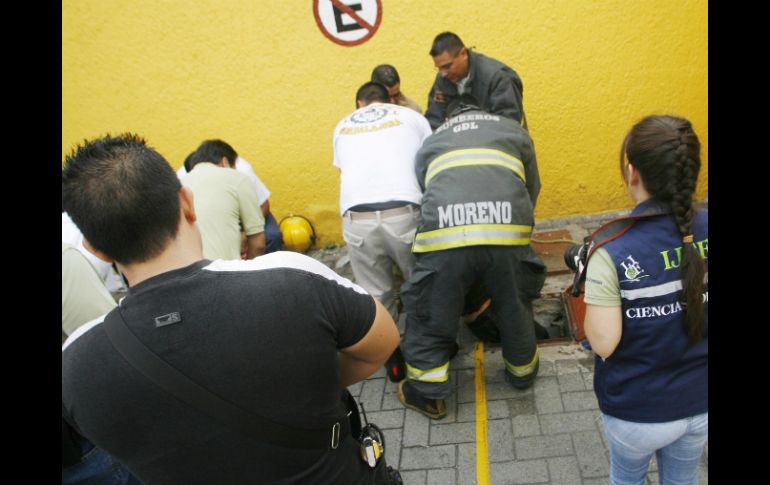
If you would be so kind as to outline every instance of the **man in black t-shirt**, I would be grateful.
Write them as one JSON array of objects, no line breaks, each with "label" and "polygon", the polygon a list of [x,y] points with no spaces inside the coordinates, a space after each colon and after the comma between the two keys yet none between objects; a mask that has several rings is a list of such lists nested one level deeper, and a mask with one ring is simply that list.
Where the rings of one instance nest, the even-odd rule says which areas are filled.
[{"label": "man in black t-shirt", "polygon": [[[304,429],[321,429],[338,419],[341,390],[379,370],[398,343],[398,331],[387,310],[364,290],[314,260],[296,253],[278,252],[247,261],[204,261],[191,191],[181,186],[168,162],[135,134],[97,139],[77,148],[66,160],[63,179],[70,215],[83,233],[89,249],[106,260],[114,260],[130,284],[129,292],[116,310],[132,333],[152,352],[215,395],[242,410],[281,425]],[[103,316],[79,328],[62,346],[62,417],[85,437],[114,456],[146,483],[278,483],[351,484],[368,483],[371,470],[360,458],[358,442],[348,434],[335,449],[299,449],[262,439],[214,418],[154,384],[116,351],[106,334]]]}]

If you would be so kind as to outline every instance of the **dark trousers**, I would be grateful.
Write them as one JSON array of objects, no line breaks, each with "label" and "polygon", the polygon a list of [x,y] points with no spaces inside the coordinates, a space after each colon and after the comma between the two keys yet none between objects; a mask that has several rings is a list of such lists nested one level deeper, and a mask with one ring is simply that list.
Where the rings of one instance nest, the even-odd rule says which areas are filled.
[{"label": "dark trousers", "polygon": [[272,214],[269,211],[265,218],[265,225],[264,230],[266,242],[265,253],[266,254],[277,251],[283,250],[283,241],[279,226],[276,220]]},{"label": "dark trousers", "polygon": [[450,394],[452,386],[448,373],[449,356],[456,341],[460,317],[464,310],[465,297],[476,280],[483,285],[492,299],[502,340],[503,356],[510,379],[532,380],[537,372],[537,351],[531,299],[537,298],[545,279],[545,266],[540,257],[528,246],[474,246],[418,254],[416,265],[409,280],[402,287],[401,298],[407,315],[405,332],[401,346],[407,365],[407,375],[413,387],[423,396],[433,399],[443,399]]}]

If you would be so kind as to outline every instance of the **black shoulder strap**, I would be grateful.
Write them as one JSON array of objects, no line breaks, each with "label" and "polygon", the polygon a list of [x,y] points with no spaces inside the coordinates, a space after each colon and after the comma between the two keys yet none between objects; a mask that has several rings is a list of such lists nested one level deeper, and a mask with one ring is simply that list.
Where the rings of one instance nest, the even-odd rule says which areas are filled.
[{"label": "black shoulder strap", "polygon": [[612,220],[603,225],[586,238],[580,253],[582,257],[571,288],[571,295],[575,297],[580,295],[583,284],[585,280],[588,261],[597,249],[627,232],[638,220],[655,216],[667,214],[671,213],[670,206],[653,200],[643,211],[637,214],[620,217]]},{"label": "black shoulder strap", "polygon": [[139,340],[127,326],[118,307],[107,315],[103,324],[107,335],[112,344],[125,359],[151,381],[177,398],[226,425],[237,432],[246,434],[261,441],[292,448],[309,449],[327,448],[336,449],[340,441],[345,438],[350,431],[349,422],[343,411],[341,418],[331,425],[322,429],[299,429],[280,424],[250,413],[212,393],[170,365],[149,349]]}]

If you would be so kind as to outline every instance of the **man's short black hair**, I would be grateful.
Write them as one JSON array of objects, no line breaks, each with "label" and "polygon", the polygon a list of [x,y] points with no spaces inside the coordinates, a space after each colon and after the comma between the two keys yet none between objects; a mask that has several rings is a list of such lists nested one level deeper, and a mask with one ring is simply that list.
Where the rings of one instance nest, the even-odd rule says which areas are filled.
[{"label": "man's short black hair", "polygon": [[400,82],[400,78],[398,73],[394,66],[387,64],[383,64],[374,68],[371,77],[371,81],[381,83],[387,87],[391,87]]},{"label": "man's short black hair", "polygon": [[455,56],[461,49],[465,47],[461,39],[455,34],[451,32],[444,32],[437,35],[434,40],[429,54],[434,57],[446,51],[448,51],[450,55]]},{"label": "man's short black hair", "polygon": [[183,165],[187,173],[188,173],[192,170],[193,164],[192,166],[192,162],[195,152],[196,151],[193,151],[186,157],[183,163]]},{"label": "man's short black hair", "polygon": [[358,106],[357,102],[362,101],[367,105],[374,102],[379,102],[386,103],[390,101],[390,96],[387,89],[383,84],[376,82],[366,82],[358,90],[356,94],[356,106]]},{"label": "man's short black hair", "polygon": [[480,104],[474,96],[468,93],[465,93],[453,98],[447,105],[446,114],[447,119],[452,117],[461,112],[471,109],[481,109]]},{"label": "man's short black hair", "polygon": [[97,250],[120,263],[125,264],[144,262],[160,254],[177,234],[180,215],[179,193],[181,185],[173,169],[163,156],[147,145],[144,139],[134,134],[125,134],[114,137],[109,135],[78,145],[65,159],[62,180],[63,199],[68,213],[87,241]]},{"label": "man's short black hair", "polygon": [[191,156],[189,161],[190,169],[194,168],[199,163],[208,162],[216,165],[221,161],[222,157],[226,158],[229,165],[232,167],[234,166],[238,155],[231,145],[219,139],[211,139],[202,142]]}]

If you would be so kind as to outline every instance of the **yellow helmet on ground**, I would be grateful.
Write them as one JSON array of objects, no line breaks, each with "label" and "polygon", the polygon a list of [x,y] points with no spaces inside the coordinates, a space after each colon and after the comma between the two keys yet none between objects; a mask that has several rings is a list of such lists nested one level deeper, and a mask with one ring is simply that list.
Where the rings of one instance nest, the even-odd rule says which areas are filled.
[{"label": "yellow helmet on ground", "polygon": [[288,250],[304,253],[314,244],[316,237],[313,227],[309,220],[303,216],[295,215],[290,215],[282,219],[279,224],[279,228],[282,234],[284,247]]}]

